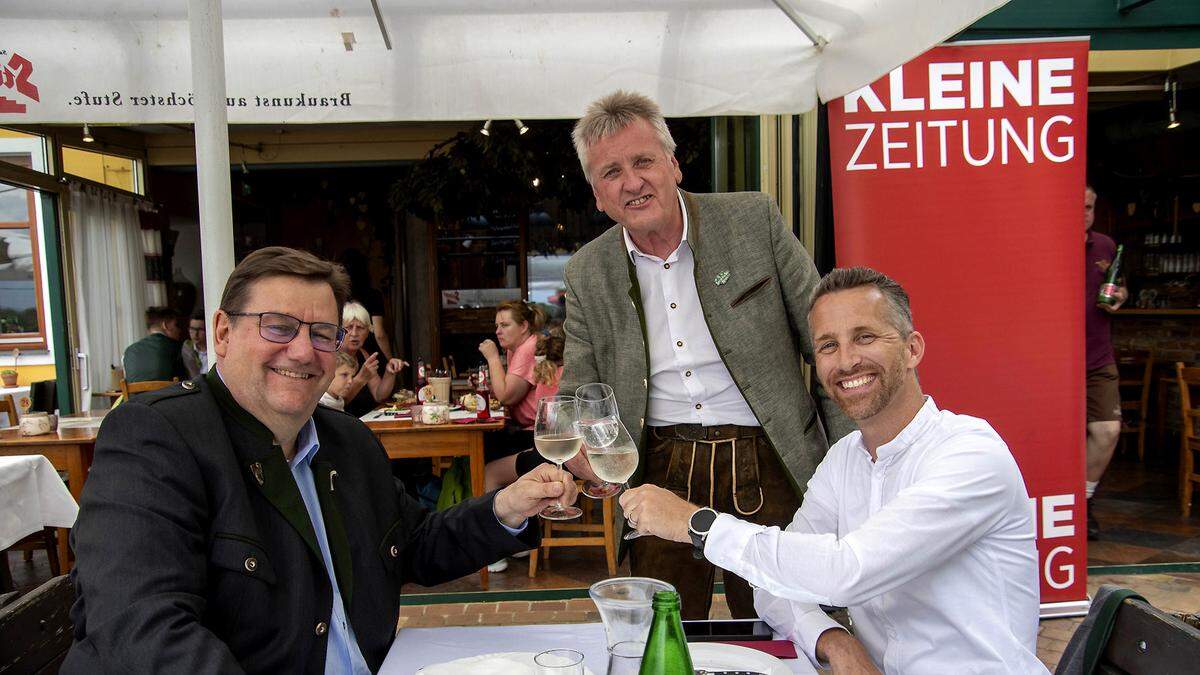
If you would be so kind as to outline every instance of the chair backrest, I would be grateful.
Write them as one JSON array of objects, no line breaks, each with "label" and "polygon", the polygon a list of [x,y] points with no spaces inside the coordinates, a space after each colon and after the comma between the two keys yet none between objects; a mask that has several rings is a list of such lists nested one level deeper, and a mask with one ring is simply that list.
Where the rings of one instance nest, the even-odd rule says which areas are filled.
[{"label": "chair backrest", "polygon": [[42,412],[53,413],[57,408],[56,383],[55,379],[36,382],[30,384],[30,397],[31,403],[29,408],[29,412]]},{"label": "chair backrest", "polygon": [[1182,418],[1182,430],[1185,440],[1191,438],[1200,438],[1200,367],[1189,367],[1181,362],[1176,362],[1177,380],[1180,392],[1180,403]]},{"label": "chair backrest", "polygon": [[1155,356],[1154,350],[1122,350],[1117,356],[1117,363],[1121,385],[1133,386],[1135,383],[1141,387],[1140,396],[1142,406],[1147,404],[1151,388]]},{"label": "chair backrest", "polygon": [[1193,672],[1200,660],[1200,631],[1176,617],[1161,611],[1141,600],[1130,598],[1121,603],[1110,635],[1096,670],[1101,673],[1128,673],[1132,675],[1145,674]]},{"label": "chair backrest", "polygon": [[7,415],[6,426],[14,426],[18,424],[17,408],[11,395],[0,396],[0,412]]},{"label": "chair backrest", "polygon": [[73,626],[70,617],[70,609],[74,601],[74,589],[67,574],[54,578],[12,602],[0,608],[0,672],[16,675],[56,672],[72,642]]},{"label": "chair backrest", "polygon": [[141,393],[157,390],[169,386],[178,381],[178,377],[171,380],[155,381],[128,382],[125,380],[121,380],[120,387],[125,399],[128,400],[130,396]]}]

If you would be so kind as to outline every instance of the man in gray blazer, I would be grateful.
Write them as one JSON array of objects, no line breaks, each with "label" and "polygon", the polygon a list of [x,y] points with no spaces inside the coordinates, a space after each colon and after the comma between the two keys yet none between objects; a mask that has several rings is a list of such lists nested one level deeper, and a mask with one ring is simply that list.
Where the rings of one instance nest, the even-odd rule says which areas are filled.
[{"label": "man in gray blazer", "polygon": [[[802,377],[802,362],[813,362],[806,321],[809,297],[820,276],[769,196],[757,193],[699,195],[677,189],[682,177],[673,141],[657,104],[644,96],[618,91],[593,103],[573,131],[574,144],[598,207],[619,223],[575,253],[566,267],[565,371],[559,390],[568,394],[581,384],[598,381],[614,387],[623,422],[641,449],[639,469],[631,484],[657,484],[692,502],[735,513],[754,523],[785,526],[799,506],[801,492],[830,444],[854,428],[817,385],[811,397]],[[715,568],[705,560],[693,558],[691,546],[649,537],[634,540],[630,549],[632,574],[668,580],[681,592],[683,618],[708,618]],[[753,595],[746,581],[726,573],[725,592],[734,617],[754,617]],[[586,460],[578,459],[569,468],[587,477]]]}]

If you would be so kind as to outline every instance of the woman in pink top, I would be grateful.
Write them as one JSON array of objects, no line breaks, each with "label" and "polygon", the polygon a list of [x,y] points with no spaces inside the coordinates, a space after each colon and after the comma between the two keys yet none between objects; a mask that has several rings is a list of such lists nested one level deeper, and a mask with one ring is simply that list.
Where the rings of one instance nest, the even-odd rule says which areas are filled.
[{"label": "woman in pink top", "polygon": [[[538,397],[534,375],[536,341],[544,319],[543,311],[533,305],[518,300],[506,302],[498,306],[495,319],[497,344],[489,339],[479,344],[479,350],[488,363],[492,396],[506,406],[508,414],[504,430],[487,435],[485,439],[485,489],[489,491],[516,481],[515,463],[511,456],[533,446],[533,431]],[[507,370],[500,356],[500,347],[507,351]]]}]

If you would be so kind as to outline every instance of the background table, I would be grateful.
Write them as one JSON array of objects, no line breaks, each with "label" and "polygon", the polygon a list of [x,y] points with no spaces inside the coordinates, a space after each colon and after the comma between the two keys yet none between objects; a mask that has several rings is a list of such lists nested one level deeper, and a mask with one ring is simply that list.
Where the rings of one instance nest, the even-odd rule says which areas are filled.
[{"label": "background table", "polygon": [[[599,623],[584,624],[554,624],[548,625],[428,628],[411,628],[401,629],[380,670],[380,675],[408,675],[426,666],[482,654],[510,652],[531,652],[536,653],[550,649],[569,648],[583,653],[585,657],[584,665],[594,673],[603,674],[607,667],[607,646],[603,625]],[[795,673],[815,673],[808,660],[802,656],[797,659],[783,661]]]},{"label": "background table", "polygon": [[[390,458],[395,459],[429,458],[464,456],[469,458],[472,495],[477,496],[484,494],[484,464],[483,433],[500,430],[504,425],[503,418],[494,418],[490,421],[465,424],[423,425],[408,419],[382,420],[364,420],[369,429],[377,436]],[[480,570],[482,590],[488,590],[488,573],[486,567]]]},{"label": "background table", "polygon": [[[49,460],[40,455],[0,456],[0,553],[27,535],[40,531],[47,527],[72,528],[78,513],[78,506]],[[0,560],[0,591],[6,590],[11,583],[8,573],[7,560]]]},{"label": "background table", "polygon": [[[17,428],[0,429],[0,457],[20,455],[40,455],[48,459],[54,469],[67,472],[69,492],[77,504],[80,500],[83,486],[91,461],[100,422],[107,411],[93,411],[61,416],[59,430],[48,434],[33,436],[22,436]],[[70,570],[72,564],[69,557],[68,532],[60,529],[58,546],[60,562],[64,572]]]}]

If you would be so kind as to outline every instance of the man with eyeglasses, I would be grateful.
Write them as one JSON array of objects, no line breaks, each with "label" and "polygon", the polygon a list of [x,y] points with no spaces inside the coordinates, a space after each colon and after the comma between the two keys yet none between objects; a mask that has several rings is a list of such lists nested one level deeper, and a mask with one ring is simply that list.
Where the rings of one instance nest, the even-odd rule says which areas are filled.
[{"label": "man with eyeglasses", "polygon": [[110,413],[102,426],[72,539],[78,562],[72,573],[77,599],[72,611],[75,641],[63,665],[63,673],[125,672],[286,672],[367,673],[379,670],[396,631],[401,583],[435,584],[468,574],[494,560],[538,545],[538,527],[526,520],[557,499],[575,500],[574,482],[562,482],[552,466],[542,465],[506,488],[431,515],[395,486],[385,452],[357,418],[316,405],[334,375],[334,354],[344,334],[338,323],[350,286],[343,269],[293,248],[274,247],[253,252],[231,273],[214,320],[215,367],[204,376],[135,398]]}]

